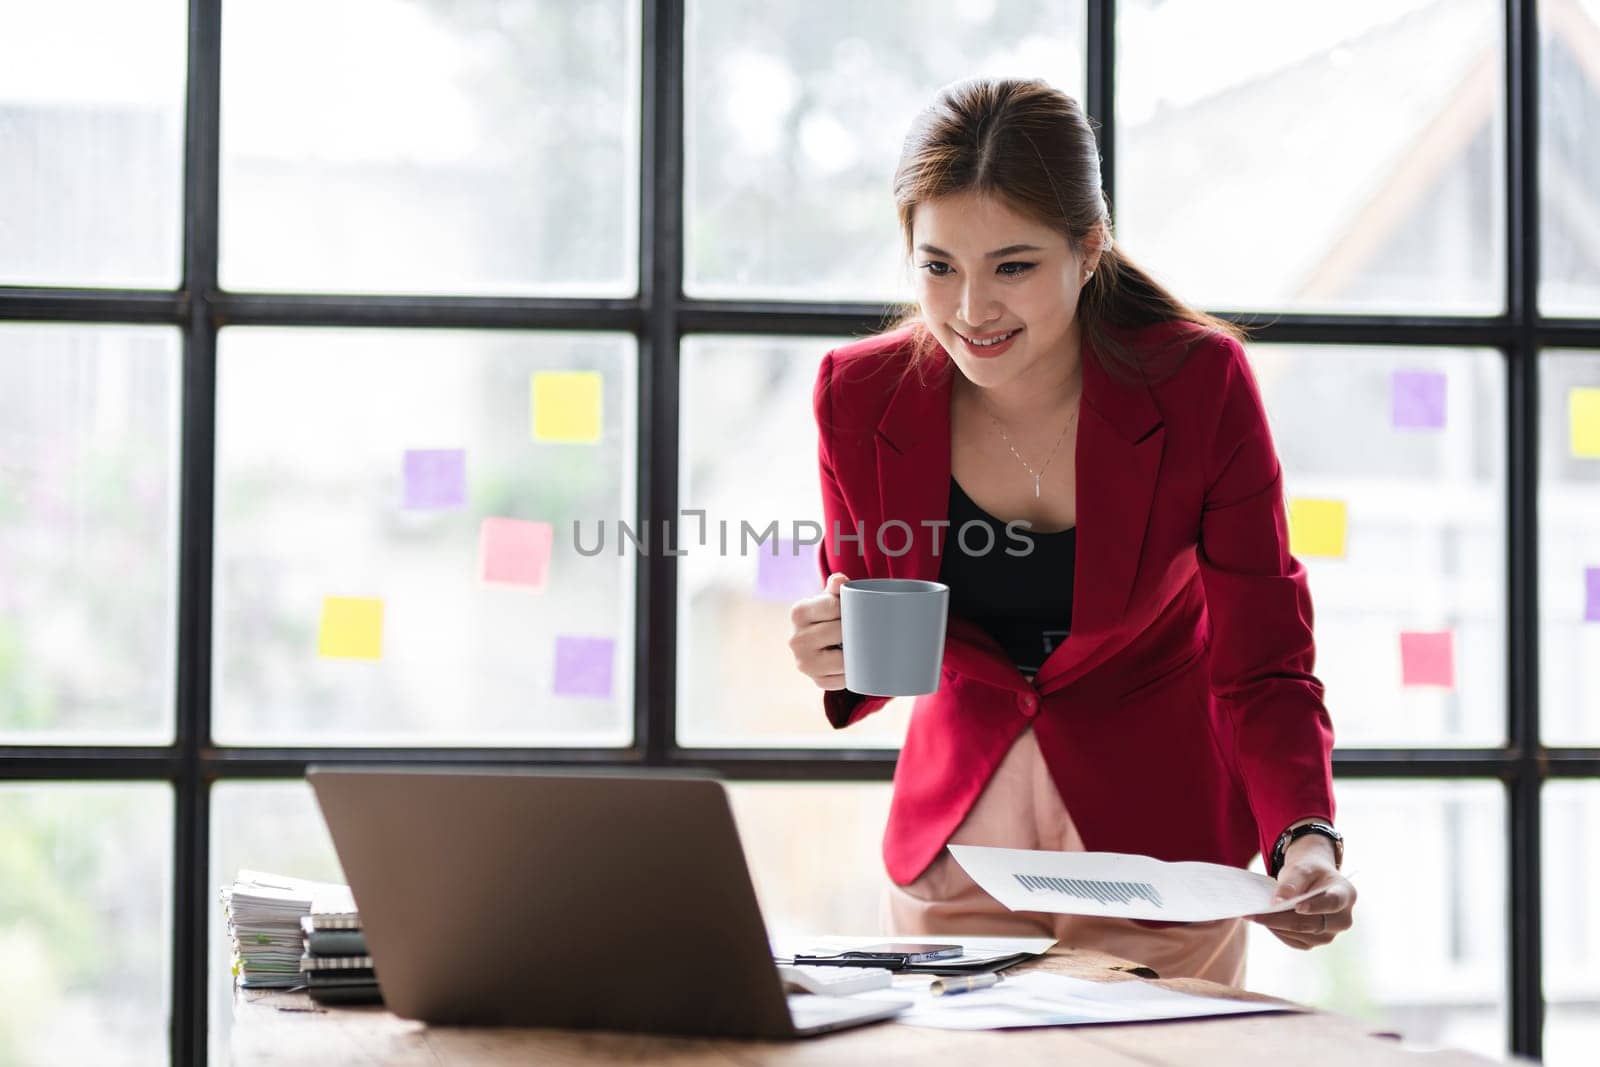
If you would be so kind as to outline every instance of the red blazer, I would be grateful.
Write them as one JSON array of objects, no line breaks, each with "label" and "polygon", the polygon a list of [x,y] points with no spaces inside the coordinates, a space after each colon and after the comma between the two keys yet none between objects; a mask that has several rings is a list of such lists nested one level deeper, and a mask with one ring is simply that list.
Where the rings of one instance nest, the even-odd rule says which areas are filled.
[{"label": "red blazer", "polygon": [[[1088,850],[1145,854],[1167,861],[1200,860],[1245,867],[1298,818],[1334,816],[1331,764],[1332,726],[1313,667],[1312,607],[1304,569],[1290,553],[1281,472],[1254,377],[1238,342],[1215,332],[1204,334],[1175,375],[1153,386],[1126,386],[1104,372],[1086,341],[1076,461],[1078,522],[1071,630],[1030,684],[988,634],[954,615],[949,620],[940,689],[916,700],[897,766],[883,849],[887,872],[901,886],[915,880],[940,853],[1014,740],[1031,724],[1048,768]],[[813,389],[826,529],[818,555],[823,574],[937,580],[940,564],[929,522],[949,519],[951,361],[937,346],[925,380],[905,374],[908,328],[827,352]],[[842,690],[824,693],[825,714],[836,729],[854,723],[888,702]],[[1172,338],[1173,327],[1160,325],[1127,336],[1137,347]],[[878,526],[896,518],[916,533],[909,552],[898,523],[877,537]]]}]

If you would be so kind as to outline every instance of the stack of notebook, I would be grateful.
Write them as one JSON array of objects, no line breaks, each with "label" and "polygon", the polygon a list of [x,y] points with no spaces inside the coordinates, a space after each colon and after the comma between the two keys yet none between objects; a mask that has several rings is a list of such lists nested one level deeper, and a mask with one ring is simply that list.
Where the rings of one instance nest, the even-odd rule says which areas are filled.
[{"label": "stack of notebook", "polygon": [[234,884],[220,888],[228,930],[234,949],[233,972],[242,988],[295,988],[302,984],[300,965],[303,951],[301,918],[314,912],[354,912],[354,901],[347,886],[311,881],[241,869]]},{"label": "stack of notebook", "polygon": [[299,966],[307,993],[318,1003],[379,1003],[382,999],[357,913],[351,910],[340,912],[314,912],[300,918],[303,952],[299,960]]}]

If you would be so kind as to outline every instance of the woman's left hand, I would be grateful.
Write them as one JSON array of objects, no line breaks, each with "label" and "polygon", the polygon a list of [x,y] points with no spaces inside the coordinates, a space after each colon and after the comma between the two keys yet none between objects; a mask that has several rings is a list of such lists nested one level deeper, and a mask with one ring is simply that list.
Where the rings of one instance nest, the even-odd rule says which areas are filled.
[{"label": "woman's left hand", "polygon": [[1331,843],[1322,837],[1305,836],[1292,843],[1286,852],[1284,864],[1278,875],[1273,904],[1315,889],[1320,893],[1303,901],[1290,910],[1252,915],[1250,919],[1268,928],[1280,941],[1294,948],[1307,949],[1330,943],[1338,934],[1350,928],[1357,894],[1354,885],[1337,871]]}]

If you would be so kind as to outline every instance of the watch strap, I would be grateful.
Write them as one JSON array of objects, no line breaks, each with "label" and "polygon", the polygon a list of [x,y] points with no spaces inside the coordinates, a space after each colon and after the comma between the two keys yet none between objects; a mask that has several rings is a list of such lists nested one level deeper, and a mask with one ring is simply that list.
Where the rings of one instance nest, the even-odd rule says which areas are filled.
[{"label": "watch strap", "polygon": [[1268,867],[1270,877],[1276,878],[1285,860],[1287,848],[1296,840],[1308,834],[1317,834],[1327,838],[1333,843],[1336,869],[1341,866],[1344,848],[1343,836],[1326,820],[1316,820],[1287,829],[1277,838]]}]

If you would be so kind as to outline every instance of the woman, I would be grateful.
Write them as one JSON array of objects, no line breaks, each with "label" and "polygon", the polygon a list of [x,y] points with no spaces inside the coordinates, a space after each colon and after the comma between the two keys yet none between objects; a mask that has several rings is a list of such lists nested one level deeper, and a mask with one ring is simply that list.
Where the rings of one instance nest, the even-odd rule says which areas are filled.
[{"label": "woman", "polygon": [[1326,944],[1350,925],[1356,891],[1338,871],[1343,842],[1332,826],[1331,725],[1313,669],[1312,612],[1304,570],[1290,554],[1279,464],[1237,328],[1183,305],[1113,246],[1092,131],[1075,101],[1038,80],[974,79],[949,86],[912,126],[894,180],[902,232],[917,273],[918,308],[889,331],[827,353],[814,392],[826,528],[820,555],[825,591],[793,606],[797,667],[823,689],[827,718],[841,729],[887,702],[845,690],[838,588],[849,577],[941,579],[952,588],[941,688],[916,702],[898,764],[883,851],[888,872],[884,922],[892,934],[1044,934],[1148,964],[1165,977],[1190,976],[1243,984],[1247,930],[1240,919],[1188,924],[1008,911],[976,887],[945,850],[946,843],[1122,852],[1247,866],[1259,850],[1278,883],[1276,899],[1321,890],[1293,910],[1250,917],[1300,949]]}]

